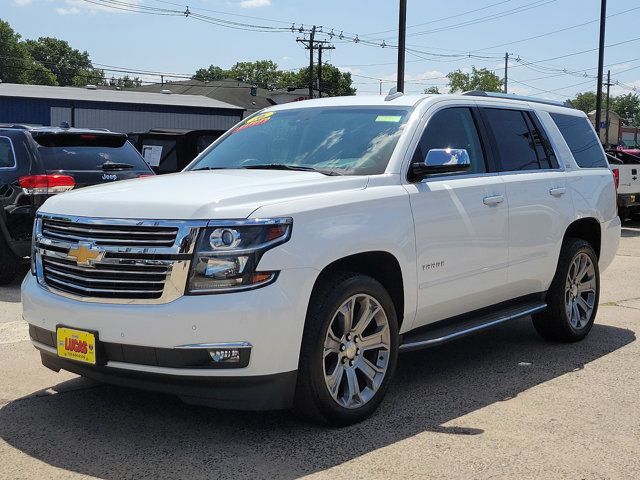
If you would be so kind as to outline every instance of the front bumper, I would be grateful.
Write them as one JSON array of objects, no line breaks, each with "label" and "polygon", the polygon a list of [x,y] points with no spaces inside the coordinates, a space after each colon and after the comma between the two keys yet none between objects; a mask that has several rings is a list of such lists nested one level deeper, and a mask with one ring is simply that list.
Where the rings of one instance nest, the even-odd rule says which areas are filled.
[{"label": "front bumper", "polygon": [[98,332],[100,342],[167,349],[196,344],[247,342],[252,345],[250,360],[245,368],[175,368],[164,365],[152,365],[126,361],[107,361],[106,365],[99,367],[87,366],[58,358],[52,346],[48,351],[36,338],[34,343],[42,352],[45,365],[116,383],[123,384],[119,379],[129,379],[132,375],[139,379],[149,378],[149,382],[141,381],[136,386],[147,389],[154,379],[163,378],[160,384],[195,380],[207,383],[225,382],[236,383],[238,378],[252,379],[259,385],[271,384],[282,385],[281,375],[295,378],[308,301],[318,272],[313,269],[291,269],[282,271],[274,284],[252,291],[215,295],[184,296],[170,303],[156,305],[91,303],[68,298],[43,289],[31,274],[26,277],[22,286],[23,316],[29,324],[53,333],[58,325]]},{"label": "front bumper", "polygon": [[135,371],[122,370],[105,366],[89,366],[57,357],[55,354],[41,350],[41,357],[43,365],[55,371],[64,370],[102,382],[120,386],[171,394],[179,396],[184,402],[190,404],[238,410],[274,410],[290,408],[293,404],[296,381],[296,371],[270,375],[243,377],[208,377],[176,376]]}]

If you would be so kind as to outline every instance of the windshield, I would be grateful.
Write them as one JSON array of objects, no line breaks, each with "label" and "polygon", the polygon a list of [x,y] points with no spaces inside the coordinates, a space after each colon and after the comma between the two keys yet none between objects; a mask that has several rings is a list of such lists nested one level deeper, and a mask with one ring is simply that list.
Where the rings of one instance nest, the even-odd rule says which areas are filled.
[{"label": "windshield", "polygon": [[384,172],[410,113],[411,109],[392,107],[332,107],[328,108],[303,108],[262,113],[248,118],[226,135],[224,139],[201,157],[187,170],[210,169],[235,169],[240,168],[284,166],[312,169],[346,175],[370,175]]}]

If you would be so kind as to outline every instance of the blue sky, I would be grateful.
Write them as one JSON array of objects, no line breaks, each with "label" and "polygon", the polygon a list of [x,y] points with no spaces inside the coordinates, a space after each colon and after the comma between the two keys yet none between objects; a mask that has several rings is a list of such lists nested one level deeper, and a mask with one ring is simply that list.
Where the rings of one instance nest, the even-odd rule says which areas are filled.
[{"label": "blue sky", "polygon": [[[89,52],[94,63],[157,72],[191,73],[197,68],[214,64],[227,68],[237,61],[272,59],[284,70],[308,65],[308,54],[295,40],[299,33],[246,31],[228,28],[181,15],[150,15],[129,11],[149,7],[183,12],[188,4],[190,12],[227,21],[257,25],[269,29],[321,25],[325,33],[343,31],[344,39],[333,38],[336,49],[326,53],[325,58],[333,64],[352,72],[359,93],[378,93],[381,78],[386,92],[393,84],[397,51],[380,44],[395,45],[397,33],[397,0],[131,0],[115,0],[123,9],[115,10],[104,6],[113,0],[0,0],[0,17],[26,38],[53,36],[67,40],[72,46]],[[408,22],[407,91],[419,92],[429,85],[438,85],[446,91],[445,73],[459,68],[484,67],[503,75],[504,53],[511,53],[510,92],[558,99],[569,98],[577,92],[595,89],[597,60],[597,48],[600,0],[408,0]],[[612,79],[620,83],[611,90],[616,94],[640,89],[640,0],[609,0],[605,63],[612,72]],[[144,79],[158,81],[158,76],[148,75]],[[356,35],[363,41],[353,42]]]}]

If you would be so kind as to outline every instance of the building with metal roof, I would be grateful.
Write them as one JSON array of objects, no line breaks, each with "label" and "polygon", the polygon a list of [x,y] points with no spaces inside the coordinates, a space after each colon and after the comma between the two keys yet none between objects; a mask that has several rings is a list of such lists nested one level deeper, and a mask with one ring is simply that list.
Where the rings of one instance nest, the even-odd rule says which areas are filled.
[{"label": "building with metal roof", "polygon": [[231,79],[225,79],[207,82],[196,80],[173,81],[169,83],[148,85],[136,87],[127,91],[160,92],[164,90],[172,92],[172,94],[205,96],[211,99],[240,106],[245,109],[245,115],[249,115],[272,105],[309,99],[308,89],[270,90],[256,87],[247,83]]},{"label": "building with metal roof", "polygon": [[143,131],[155,128],[205,129],[227,130],[243,117],[245,108],[237,105],[199,95],[175,95],[168,91],[155,93],[135,90],[98,89],[92,85],[85,88],[30,85],[0,83],[0,123],[19,123],[37,125],[58,125],[65,121],[70,127],[89,128],[102,128],[122,132]]}]

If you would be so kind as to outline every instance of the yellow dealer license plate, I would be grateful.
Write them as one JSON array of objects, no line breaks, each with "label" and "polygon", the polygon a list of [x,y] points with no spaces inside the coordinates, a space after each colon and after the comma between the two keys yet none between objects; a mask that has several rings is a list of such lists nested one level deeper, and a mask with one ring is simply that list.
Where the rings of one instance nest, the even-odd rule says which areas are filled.
[{"label": "yellow dealer license plate", "polygon": [[59,357],[70,359],[85,363],[96,364],[96,339],[93,333],[62,327],[57,327],[57,353]]}]

